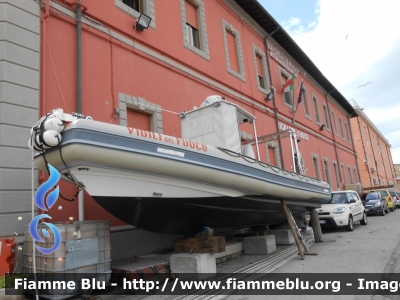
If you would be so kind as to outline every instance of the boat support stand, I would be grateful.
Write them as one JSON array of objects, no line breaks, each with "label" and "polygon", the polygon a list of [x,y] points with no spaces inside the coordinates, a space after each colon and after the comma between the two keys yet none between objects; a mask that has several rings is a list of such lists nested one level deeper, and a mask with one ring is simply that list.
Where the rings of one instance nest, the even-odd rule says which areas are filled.
[{"label": "boat support stand", "polygon": [[302,260],[306,259],[305,258],[305,255],[318,255],[318,252],[310,252],[305,242],[304,241],[299,229],[291,213],[284,200],[282,200],[282,205],[287,219],[295,241],[297,246]]}]

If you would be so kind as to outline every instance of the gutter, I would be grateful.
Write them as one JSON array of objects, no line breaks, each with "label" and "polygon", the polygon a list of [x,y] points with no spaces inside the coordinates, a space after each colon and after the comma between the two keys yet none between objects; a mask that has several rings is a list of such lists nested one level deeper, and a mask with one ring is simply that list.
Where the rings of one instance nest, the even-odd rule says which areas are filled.
[{"label": "gutter", "polygon": [[[357,116],[357,120],[360,133],[363,149],[365,157],[365,159],[367,162],[366,167],[368,174],[370,182],[370,186],[372,187],[373,186],[372,179],[368,165],[368,159],[365,147],[365,143],[363,137],[362,130],[362,126],[361,126],[359,118]],[[360,176],[360,181],[362,182],[361,178]]]},{"label": "gutter", "polygon": [[[334,130],[334,124],[337,124],[332,122],[330,106],[329,108],[329,102],[327,96],[327,95],[332,93],[336,91],[336,89],[335,89],[330,92],[325,93],[325,95],[324,95],[327,105],[329,119],[331,126],[331,131],[333,139],[334,144],[335,154],[337,162],[337,168],[339,176],[340,184],[339,188],[341,189],[342,178],[340,170],[340,163],[337,149],[337,145]],[[336,170],[333,171],[336,172]]]},{"label": "gutter", "polygon": [[[362,188],[362,182],[360,169],[358,159],[355,145],[354,141],[354,137],[352,127],[350,120],[350,119],[353,114],[353,113],[348,115],[348,121],[350,133],[350,137],[354,151],[354,153],[356,161],[358,173],[359,180]],[[357,121],[358,119],[358,114],[356,113],[355,114],[357,117]]]},{"label": "gutter", "polygon": [[[268,54],[267,39],[275,33],[280,29],[280,28],[279,24],[276,29],[269,34],[264,38],[264,42],[266,57],[268,73],[270,84],[270,91],[274,93],[273,100],[274,111],[276,127],[277,132],[279,131],[278,118],[276,100],[275,95],[275,91],[271,90],[275,90],[273,86],[272,75],[271,73],[270,62]],[[280,157],[282,169],[285,169],[283,157],[282,146],[281,139],[282,138],[278,137],[279,149],[281,154]]]},{"label": "gutter", "polygon": [[[75,1],[76,7],[76,36],[77,66],[77,73],[76,84],[77,86],[76,91],[77,99],[76,105],[77,113],[82,114],[82,21],[81,23],[82,17],[82,8],[80,4],[80,0]],[[84,188],[78,193],[78,207],[79,221],[84,221]]]}]

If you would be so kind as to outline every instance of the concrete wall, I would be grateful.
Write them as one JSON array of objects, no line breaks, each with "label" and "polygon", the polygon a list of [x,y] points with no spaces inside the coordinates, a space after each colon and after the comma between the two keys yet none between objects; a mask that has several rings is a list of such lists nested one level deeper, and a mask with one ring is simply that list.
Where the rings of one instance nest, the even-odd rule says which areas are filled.
[{"label": "concrete wall", "polygon": [[157,252],[166,249],[173,249],[173,241],[179,236],[170,235],[158,234],[134,228],[127,230],[113,230],[111,233],[111,259],[116,260],[126,258],[128,258],[134,255],[139,256]]},{"label": "concrete wall", "polygon": [[[31,219],[31,201],[32,197],[31,190],[32,181],[31,164],[31,152],[28,148],[29,130],[38,120],[39,97],[39,86],[40,78],[39,74],[40,60],[40,8],[37,2],[29,0],[0,0],[0,235],[17,233],[22,234]],[[35,187],[37,181],[35,172]]]}]

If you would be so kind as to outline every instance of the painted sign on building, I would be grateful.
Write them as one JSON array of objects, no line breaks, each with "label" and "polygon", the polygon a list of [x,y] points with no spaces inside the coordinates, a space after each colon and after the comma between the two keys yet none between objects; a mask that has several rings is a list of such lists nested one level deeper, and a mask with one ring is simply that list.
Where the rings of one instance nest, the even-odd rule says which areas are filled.
[{"label": "painted sign on building", "polygon": [[270,51],[270,56],[275,60],[291,74],[295,73],[296,77],[298,75],[299,71],[299,69],[293,64],[291,60],[290,60],[278,50],[275,46],[268,43],[268,48]]},{"label": "painted sign on building", "polygon": [[309,135],[301,131],[297,130],[296,130],[292,127],[283,123],[279,122],[278,121],[278,125],[279,131],[283,131],[291,129],[295,132],[297,137],[304,140],[309,140],[308,136]]}]

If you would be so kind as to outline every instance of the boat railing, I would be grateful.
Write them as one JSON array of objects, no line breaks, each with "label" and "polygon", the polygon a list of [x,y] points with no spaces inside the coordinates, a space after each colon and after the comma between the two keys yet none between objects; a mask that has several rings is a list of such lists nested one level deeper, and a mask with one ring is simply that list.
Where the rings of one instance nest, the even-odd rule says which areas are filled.
[{"label": "boat railing", "polygon": [[261,136],[256,137],[242,142],[242,146],[243,145],[251,144],[253,146],[255,145],[257,149],[257,158],[260,162],[260,158],[258,145],[267,143],[276,140],[289,137],[290,139],[292,162],[293,167],[298,170],[297,174],[305,175],[305,171],[302,167],[300,161],[298,157],[299,150],[295,132],[292,128],[287,130],[281,131]]}]

